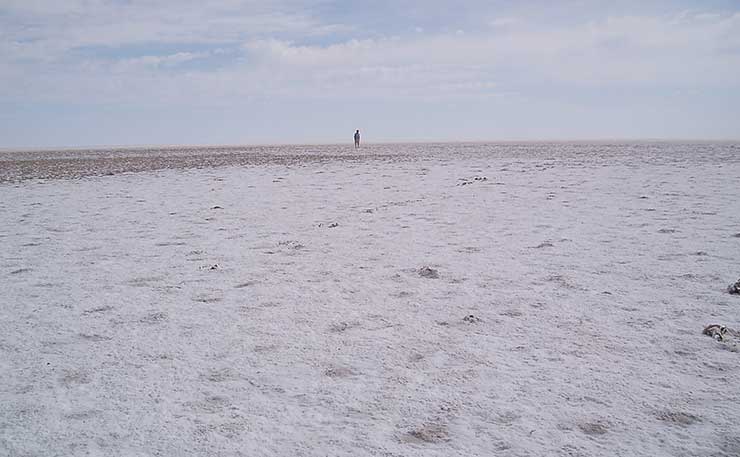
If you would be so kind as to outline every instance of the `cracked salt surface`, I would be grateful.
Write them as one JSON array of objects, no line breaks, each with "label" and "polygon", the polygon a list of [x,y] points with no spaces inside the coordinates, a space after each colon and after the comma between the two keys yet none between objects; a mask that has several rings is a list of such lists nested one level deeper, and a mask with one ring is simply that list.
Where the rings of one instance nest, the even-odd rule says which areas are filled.
[{"label": "cracked salt surface", "polygon": [[[0,200],[0,455],[25,456],[410,455],[611,456],[740,455],[740,354],[701,333],[709,323],[740,329],[740,298],[726,290],[740,275],[740,157],[726,144],[647,144],[642,145],[572,144],[486,145],[376,145],[348,154],[342,147],[282,148],[275,156],[191,150],[152,153],[140,162],[122,152],[64,153],[56,165],[53,157],[4,155]],[[457,185],[472,176],[487,176],[471,185]]]}]

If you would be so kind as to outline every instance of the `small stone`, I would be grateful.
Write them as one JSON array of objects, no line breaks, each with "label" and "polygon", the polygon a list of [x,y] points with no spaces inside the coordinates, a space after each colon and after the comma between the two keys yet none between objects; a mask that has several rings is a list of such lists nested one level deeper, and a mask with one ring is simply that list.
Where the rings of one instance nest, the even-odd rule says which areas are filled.
[{"label": "small stone", "polygon": [[427,266],[423,266],[419,271],[419,275],[422,277],[430,279],[435,279],[439,278],[439,274],[437,270],[434,269]]},{"label": "small stone", "polygon": [[723,341],[725,336],[727,333],[727,328],[718,324],[712,324],[705,327],[702,333],[713,338],[718,341]]},{"label": "small stone", "polygon": [[738,279],[735,283],[728,286],[728,293],[735,295],[740,295],[740,279]]},{"label": "small stone", "polygon": [[463,320],[464,321],[468,323],[475,324],[481,322],[481,319],[471,314],[464,317]]}]

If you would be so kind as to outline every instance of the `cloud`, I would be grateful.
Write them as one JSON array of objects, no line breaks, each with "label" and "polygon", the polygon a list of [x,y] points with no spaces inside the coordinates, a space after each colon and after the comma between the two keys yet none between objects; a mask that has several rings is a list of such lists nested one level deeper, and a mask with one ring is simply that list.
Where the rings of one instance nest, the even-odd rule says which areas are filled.
[{"label": "cloud", "polygon": [[515,25],[520,21],[516,18],[512,17],[500,17],[489,21],[489,24],[494,27],[505,27]]},{"label": "cloud", "polygon": [[325,46],[306,46],[280,40],[257,40],[248,42],[245,46],[250,59],[257,65],[315,75],[334,70],[352,77],[354,67],[386,69],[394,67],[396,73],[409,76],[409,84],[417,82],[424,88],[426,72],[445,72],[466,82],[467,76],[499,81],[516,75],[517,81],[577,84],[671,84],[680,85],[703,84],[736,84],[740,73],[740,53],[728,54],[727,50],[737,46],[740,38],[740,14],[710,18],[706,15],[685,17],[678,21],[673,17],[613,17],[572,27],[561,27],[518,29],[496,34],[458,34],[416,35],[402,39],[378,39],[356,40]]},{"label": "cloud", "polygon": [[141,43],[225,43],[242,41],[248,37],[262,34],[277,35],[289,33],[334,33],[343,26],[335,24],[320,24],[303,11],[277,7],[282,3],[266,1],[183,1],[165,0],[156,2],[142,1],[66,0],[62,2],[9,0],[0,5],[0,18],[4,31],[0,31],[0,37],[15,46],[3,49],[2,59],[33,59],[48,61],[64,59],[68,52],[77,48],[99,46],[115,47]]},{"label": "cloud", "polygon": [[[273,130],[284,141],[283,133],[315,139],[346,121],[383,124],[388,132],[422,138],[432,132],[483,138],[496,127],[502,135],[562,135],[611,135],[612,127],[622,121],[622,132],[668,132],[672,128],[685,137],[684,127],[703,134],[724,135],[737,131],[740,60],[740,11],[719,0],[700,2],[648,2],[565,1],[501,2],[471,0],[452,10],[444,0],[380,0],[348,6],[335,0],[3,0],[0,7],[0,138],[15,138],[16,143],[52,142],[80,143],[92,137],[108,142],[110,134],[134,143],[141,126],[157,125],[166,118],[176,118],[171,132],[186,128],[193,138],[219,128],[226,138],[244,138],[242,118],[251,116],[252,134],[266,139]],[[109,133],[96,135],[107,120]]]},{"label": "cloud", "polygon": [[[218,104],[258,98],[308,99],[363,99],[458,99],[506,96],[527,91],[529,87],[642,85],[679,86],[737,85],[740,72],[740,13],[728,14],[700,11],[683,11],[668,15],[629,15],[598,17],[575,24],[544,24],[503,15],[487,23],[491,26],[459,33],[424,30],[394,37],[378,36],[334,41],[330,39],[357,30],[359,25],[345,25],[312,16],[303,8],[281,2],[228,1],[220,2],[145,2],[71,1],[45,9],[40,1],[24,2],[14,0],[2,5],[9,14],[35,20],[0,31],[0,58],[4,62],[0,71],[0,100],[45,102],[175,104],[207,103]],[[149,43],[169,43],[168,52],[115,57],[116,49],[139,44],[145,48]],[[112,55],[76,55],[79,48],[107,46]],[[218,57],[220,65],[205,65]],[[312,39],[328,35],[328,42]],[[203,66],[183,65],[203,61]]]},{"label": "cloud", "polygon": [[108,62],[90,62],[87,67],[90,70],[97,66],[99,70],[105,70],[105,66],[111,73],[129,73],[143,70],[154,71],[161,69],[175,68],[180,64],[200,59],[204,59],[216,54],[215,50],[213,53],[209,52],[179,52],[167,55],[150,55],[116,60]]}]

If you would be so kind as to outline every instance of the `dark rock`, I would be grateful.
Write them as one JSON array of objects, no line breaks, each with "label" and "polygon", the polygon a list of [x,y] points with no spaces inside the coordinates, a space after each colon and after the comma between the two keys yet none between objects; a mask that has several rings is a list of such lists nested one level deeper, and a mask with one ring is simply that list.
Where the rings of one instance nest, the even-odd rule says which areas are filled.
[{"label": "dark rock", "polygon": [[484,176],[483,177],[479,176],[476,176],[472,178],[462,178],[460,179],[461,183],[457,184],[459,186],[463,186],[472,184],[476,182],[480,182],[487,181],[488,178]]},{"label": "dark rock", "polygon": [[740,279],[738,279],[735,283],[728,286],[728,293],[736,295],[740,295]]},{"label": "dark rock", "polygon": [[431,279],[435,279],[439,278],[439,274],[437,270],[434,269],[427,266],[423,267],[419,270],[419,275],[425,278]]},{"label": "dark rock", "polygon": [[481,319],[471,314],[464,317],[463,320],[465,322],[473,324],[478,323],[482,321]]},{"label": "dark rock", "polygon": [[713,338],[718,341],[723,341],[727,332],[727,328],[718,324],[712,324],[705,327],[702,333]]}]

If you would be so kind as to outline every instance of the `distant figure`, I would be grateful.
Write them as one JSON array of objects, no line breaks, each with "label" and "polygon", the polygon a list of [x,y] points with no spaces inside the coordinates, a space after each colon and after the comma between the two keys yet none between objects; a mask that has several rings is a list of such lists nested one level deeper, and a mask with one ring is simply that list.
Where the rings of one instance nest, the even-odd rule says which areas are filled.
[{"label": "distant figure", "polygon": [[356,150],[360,145],[360,133],[357,129],[354,135],[354,142]]}]

